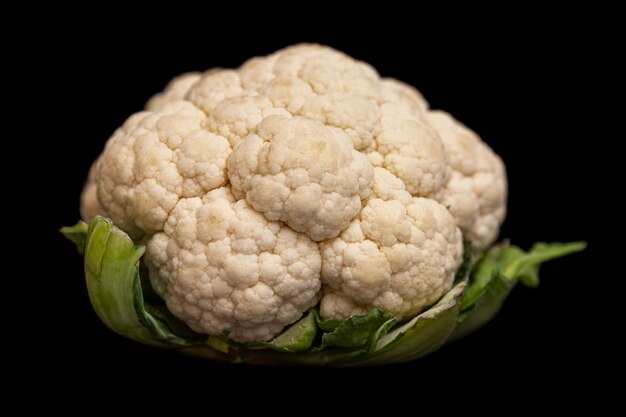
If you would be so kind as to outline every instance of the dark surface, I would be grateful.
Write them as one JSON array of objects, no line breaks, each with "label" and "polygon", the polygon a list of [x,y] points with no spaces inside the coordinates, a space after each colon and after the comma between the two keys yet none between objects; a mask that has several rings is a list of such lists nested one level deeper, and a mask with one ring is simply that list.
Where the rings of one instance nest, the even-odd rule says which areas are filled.
[{"label": "dark surface", "polygon": [[[136,385],[138,374],[143,384],[184,386],[194,379],[196,388],[216,392],[214,384],[246,383],[246,389],[255,389],[270,377],[282,379],[289,390],[317,375],[330,384],[364,384],[370,377],[373,385],[391,384],[397,374],[414,380],[404,389],[434,383],[452,387],[469,379],[470,385],[482,390],[474,378],[491,381],[488,390],[505,390],[517,381],[529,379],[528,395],[549,391],[550,386],[574,381],[580,372],[589,368],[584,357],[588,340],[579,333],[589,319],[573,317],[572,310],[586,305],[590,293],[607,290],[590,284],[591,260],[596,249],[591,218],[597,201],[593,194],[596,181],[590,178],[589,163],[597,158],[588,142],[593,133],[578,120],[589,116],[579,92],[587,80],[581,71],[575,89],[565,76],[581,58],[579,34],[569,31],[567,37],[547,35],[541,38],[523,36],[524,26],[506,31],[505,26],[474,33],[474,26],[464,27],[452,41],[408,26],[398,31],[391,23],[387,32],[363,30],[343,36],[316,29],[300,36],[293,28],[271,32],[252,30],[246,40],[230,41],[217,29],[205,28],[207,41],[202,41],[201,30],[163,35],[151,40],[149,31],[123,32],[119,38],[91,39],[82,26],[59,36],[53,94],[64,103],[49,109],[54,140],[42,145],[52,164],[43,194],[51,203],[47,213],[51,221],[44,235],[51,270],[42,290],[51,303],[44,315],[54,315],[54,325],[47,326],[44,338],[49,342],[46,377],[65,376],[75,382],[88,384],[111,377],[120,378],[123,384]],[[498,317],[482,330],[417,362],[369,370],[276,369],[210,363],[138,345],[108,332],[91,310],[84,287],[81,260],[70,243],[55,232],[57,228],[78,220],[78,198],[87,170],[113,130],[174,76],[185,71],[237,66],[247,59],[302,40],[329,44],[373,65],[382,75],[394,77],[417,86],[434,108],[444,108],[480,134],[506,162],[510,185],[509,213],[500,235],[527,249],[535,241],[589,240],[590,246],[584,253],[548,264],[542,270],[542,284],[536,291],[518,286]],[[80,46],[75,36],[87,37],[91,47]],[[464,375],[455,381],[444,381],[451,374]],[[543,29],[539,21],[533,33]],[[60,322],[66,330],[59,331]]]}]

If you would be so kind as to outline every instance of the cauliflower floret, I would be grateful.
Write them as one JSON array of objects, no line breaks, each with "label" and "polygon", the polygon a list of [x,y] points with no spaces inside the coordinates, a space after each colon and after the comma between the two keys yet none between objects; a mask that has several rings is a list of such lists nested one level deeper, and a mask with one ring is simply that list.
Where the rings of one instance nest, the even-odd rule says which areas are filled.
[{"label": "cauliflower floret", "polygon": [[416,196],[429,197],[437,193],[446,181],[449,171],[447,157],[440,138],[418,115],[411,116],[397,110],[397,105],[384,104],[380,107],[382,115],[381,120],[382,130],[375,140],[374,154],[376,158],[380,160],[380,164],[402,180],[405,184],[407,191]]},{"label": "cauliflower floret", "polygon": [[503,162],[475,133],[454,119],[447,113],[439,111],[427,112],[426,117],[431,126],[438,132],[443,142],[452,170],[450,178],[445,187],[441,201],[451,212],[463,232],[476,248],[487,248],[497,237],[500,226],[506,214],[507,181]]},{"label": "cauliflower floret", "polygon": [[316,121],[303,117],[287,118],[277,116],[267,118],[259,125],[256,135],[250,136],[234,150],[229,159],[228,167],[229,177],[233,189],[241,192],[252,206],[271,220],[282,220],[294,230],[303,232],[316,241],[337,236],[361,210],[361,200],[369,197],[373,175],[372,167],[364,155],[353,149],[350,139],[340,131],[328,128]]},{"label": "cauliflower floret", "polygon": [[411,317],[425,307],[433,303],[451,288],[455,273],[462,260],[462,236],[452,217],[445,207],[433,200],[413,197],[403,189],[403,183],[383,168],[376,168],[374,193],[360,214],[339,237],[321,243],[322,259],[322,282],[330,288],[330,292],[322,300],[320,312],[324,318],[343,319],[375,307],[401,318]]},{"label": "cauliflower floret", "polygon": [[355,149],[360,150],[368,148],[381,129],[380,124],[380,110],[375,101],[356,94],[348,93],[331,93],[317,96],[308,100],[304,104],[301,115],[318,120],[329,126],[333,126],[343,130],[351,139]]},{"label": "cauliflower floret", "polygon": [[153,286],[166,301],[169,309],[196,331],[211,334],[218,334],[226,330],[233,340],[241,342],[269,340],[285,326],[299,319],[303,311],[315,305],[319,299],[321,259],[317,245],[304,235],[276,222],[270,222],[249,206],[245,200],[236,201],[227,188],[219,188],[200,198],[181,199],[169,217],[163,232],[155,234],[146,245]]},{"label": "cauliflower floret", "polygon": [[262,93],[270,99],[274,106],[285,109],[294,115],[301,114],[304,104],[310,99],[316,96],[309,84],[297,77],[276,77],[267,82],[262,89]]},{"label": "cauliflower floret", "polygon": [[395,106],[398,112],[402,112],[409,116],[423,115],[428,110],[429,106],[427,102],[421,94],[421,93],[411,86],[397,80],[389,78],[384,78],[380,80],[380,104],[389,104]]},{"label": "cauliflower floret", "polygon": [[230,142],[233,148],[247,136],[252,133],[260,122],[271,115],[282,115],[290,117],[290,113],[283,109],[279,108],[274,108],[271,102],[267,97],[260,95],[253,96],[243,96],[226,99],[216,106],[207,121],[206,125],[208,129],[215,133],[226,137]]},{"label": "cauliflower floret", "polygon": [[181,197],[203,196],[207,192],[223,185],[227,182],[226,161],[231,151],[230,145],[226,139],[203,129],[204,114],[189,102],[180,101],[167,104],[158,112],[142,112],[131,117],[110,139],[96,166],[98,182],[98,198],[103,208],[115,223],[132,237],[155,233],[161,231],[171,211]]},{"label": "cauliflower floret", "polygon": [[379,77],[375,70],[363,63],[359,62],[340,52],[324,46],[305,44],[289,47],[279,52],[278,56],[274,58],[273,72],[274,76],[297,76],[309,84],[315,93],[322,94],[339,92],[360,94],[365,97],[378,98],[377,82]]},{"label": "cauliflower floret", "polygon": [[229,98],[254,94],[250,91],[244,90],[241,85],[241,80],[237,71],[231,70],[216,69],[208,71],[190,88],[185,97],[189,101],[207,114],[210,115],[214,108],[224,100]]},{"label": "cauliflower floret", "polygon": [[485,248],[495,237],[505,214],[506,174],[501,161],[474,133],[444,113],[432,111],[417,90],[396,80],[380,77],[372,67],[325,46],[306,44],[289,47],[268,56],[251,58],[237,70],[219,69],[181,75],[147,103],[145,111],[131,116],[110,138],[102,154],[93,165],[81,199],[81,214],[86,221],[98,213],[106,216],[134,239],[147,244],[146,260],[154,289],[163,296],[172,312],[197,331],[215,335],[227,329],[236,341],[269,340],[321,299],[322,318],[344,318],[376,307],[405,319],[436,301],[450,286],[461,259],[461,231],[478,248]]},{"label": "cauliflower floret", "polygon": [[168,83],[163,92],[155,94],[146,104],[145,108],[149,111],[157,111],[161,109],[166,105],[172,102],[183,100],[188,92],[194,84],[200,80],[201,74],[197,72],[189,72],[191,73],[186,73],[174,78]]}]

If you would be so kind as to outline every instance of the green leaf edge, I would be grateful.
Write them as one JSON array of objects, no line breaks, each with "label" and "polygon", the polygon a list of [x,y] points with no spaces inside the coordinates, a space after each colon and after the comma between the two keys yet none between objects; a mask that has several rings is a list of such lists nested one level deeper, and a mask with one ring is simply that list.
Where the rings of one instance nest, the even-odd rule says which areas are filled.
[{"label": "green leaf edge", "polygon": [[64,236],[75,244],[78,251],[80,255],[84,255],[86,236],[88,228],[88,224],[81,220],[80,220],[73,226],[64,226],[59,230]]},{"label": "green leaf edge", "polygon": [[584,250],[587,244],[581,241],[566,243],[537,243],[527,252],[506,242],[493,247],[477,262],[472,271],[472,279],[462,301],[457,328],[452,336],[451,341],[461,338],[477,330],[489,322],[500,310],[509,294],[518,282],[532,288],[536,287],[539,283],[539,268],[542,263]]}]

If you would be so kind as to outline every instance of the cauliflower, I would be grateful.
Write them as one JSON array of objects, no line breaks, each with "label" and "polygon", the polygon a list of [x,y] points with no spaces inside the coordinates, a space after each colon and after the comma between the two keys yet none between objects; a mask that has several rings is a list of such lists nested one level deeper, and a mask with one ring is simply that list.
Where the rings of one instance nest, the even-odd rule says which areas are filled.
[{"label": "cauliflower", "polygon": [[477,249],[486,249],[495,239],[505,215],[507,185],[503,162],[477,135],[445,113],[430,110],[426,101],[414,88],[393,79],[381,78],[372,67],[325,46],[295,45],[264,57],[251,58],[237,70],[220,69],[181,75],[147,103],[146,110],[131,116],[111,137],[91,170],[81,200],[81,214],[87,222],[97,213],[109,217],[123,232],[146,245],[145,259],[153,289],[164,298],[170,311],[197,332],[216,336],[225,332],[236,342],[269,341],[321,300],[320,313],[323,319],[344,319],[377,308],[400,319],[410,319],[449,292],[463,257],[463,236]]}]

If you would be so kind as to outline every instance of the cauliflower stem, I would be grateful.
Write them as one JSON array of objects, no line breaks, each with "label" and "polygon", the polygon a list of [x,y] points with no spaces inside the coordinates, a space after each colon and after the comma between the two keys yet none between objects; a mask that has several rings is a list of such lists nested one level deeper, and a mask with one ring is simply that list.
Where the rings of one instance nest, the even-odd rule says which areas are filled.
[{"label": "cauliflower stem", "polygon": [[76,245],[79,253],[84,254],[84,266],[88,292],[92,304],[100,319],[114,332],[144,344],[169,349],[175,349],[191,355],[219,361],[265,364],[324,366],[365,366],[404,362],[421,357],[436,350],[448,341],[457,339],[476,330],[497,314],[507,296],[518,281],[527,286],[537,287],[539,266],[543,262],[580,251],[585,247],[585,242],[545,244],[540,242],[527,252],[505,242],[494,246],[478,260],[473,260],[469,241],[464,244],[463,263],[457,272],[453,287],[431,306],[413,318],[402,320],[375,308],[363,314],[354,315],[344,320],[321,320],[317,306],[309,310],[304,316],[268,342],[237,343],[229,339],[226,331],[218,336],[209,336],[195,332],[169,312],[164,302],[151,288],[149,282],[140,276],[141,259],[146,247],[135,242],[107,218],[96,216],[88,224],[80,220],[75,226],[61,228],[61,232]]}]

